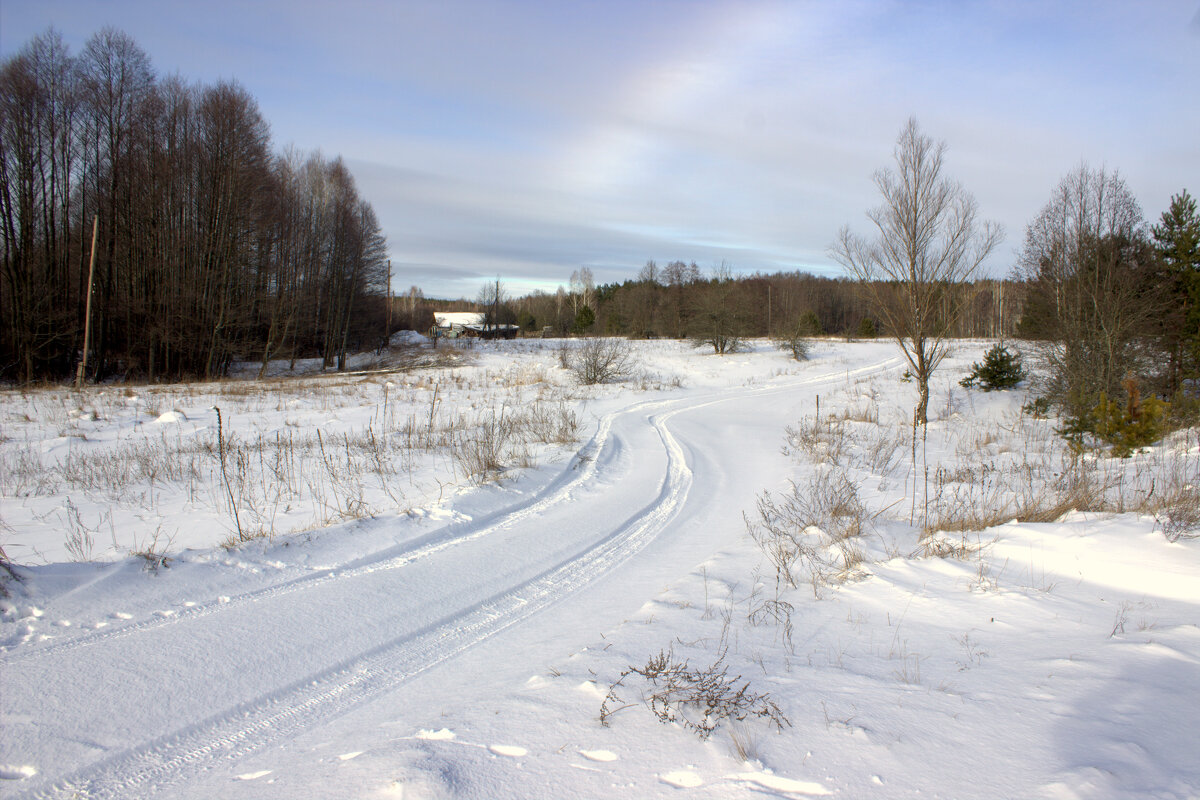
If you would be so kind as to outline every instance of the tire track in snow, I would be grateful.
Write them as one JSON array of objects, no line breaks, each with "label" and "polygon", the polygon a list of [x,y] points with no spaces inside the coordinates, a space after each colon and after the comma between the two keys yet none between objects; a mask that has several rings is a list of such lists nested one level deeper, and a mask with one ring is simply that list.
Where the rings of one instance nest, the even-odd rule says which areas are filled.
[{"label": "tire track in snow", "polygon": [[668,457],[667,473],[654,500],[581,555],[554,566],[533,579],[415,633],[390,642],[283,689],[85,769],[27,797],[36,798],[119,798],[159,790],[218,760],[235,760],[310,727],[313,723],[341,715],[529,617],[633,556],[665,528],[687,497],[693,479],[681,446],[665,426],[674,415],[700,405],[672,410],[651,419]]},{"label": "tire track in snow", "polygon": [[[678,402],[669,398],[639,403],[601,418],[596,432],[571,460],[570,465],[531,499],[498,510],[466,523],[452,523],[418,538],[338,567],[330,567],[252,591],[179,609],[172,616],[154,616],[120,627],[77,636],[68,640],[34,648],[9,649],[4,651],[4,662],[16,664],[51,656],[203,618],[248,604],[268,600],[296,592],[318,588],[335,581],[349,580],[376,572],[401,568],[415,561],[478,538],[543,512],[548,508],[569,498],[574,489],[598,477],[599,464],[588,456],[602,451],[607,442],[614,420],[620,416],[641,413]],[[899,358],[893,358],[854,370],[810,376],[781,385],[739,389],[736,394],[786,392],[800,387],[847,379],[900,366]],[[688,409],[700,408],[709,403],[694,398]],[[710,402],[728,399],[732,396],[727,389]]]},{"label": "tire track in snow", "polygon": [[[103,760],[22,797],[51,798],[82,797],[98,798],[138,796],[186,781],[188,776],[220,763],[235,760],[355,708],[539,612],[631,558],[664,530],[688,497],[693,478],[682,447],[666,426],[675,415],[743,396],[782,393],[891,368],[898,358],[859,369],[819,375],[781,385],[737,389],[689,399],[685,403],[672,399],[637,404],[603,418],[596,433],[580,453],[592,448],[597,458],[579,460],[579,471],[566,470],[533,501],[496,512],[464,533],[429,542],[401,554],[370,557],[369,561],[242,595],[238,602],[249,602],[385,569],[394,569],[539,513],[569,499],[574,488],[596,477],[609,462],[599,457],[609,440],[614,418],[660,408],[667,409],[649,417],[667,458],[666,472],[655,499],[582,552],[549,568],[533,578],[464,610],[234,708]],[[131,634],[187,620],[186,616],[141,627],[119,629],[107,637]],[[234,605],[204,606],[191,618]],[[81,647],[101,639],[94,637],[79,643],[66,642],[55,652],[72,645]],[[32,655],[52,653],[48,647]]]},{"label": "tire track in snow", "polygon": [[[471,541],[539,513],[569,497],[574,488],[596,477],[598,465],[589,455],[600,451],[606,445],[615,414],[600,420],[597,432],[575,455],[570,465],[532,498],[464,523],[451,523],[418,538],[344,565],[316,570],[311,573],[253,591],[231,596],[226,600],[209,601],[179,610],[169,617],[152,617],[118,628],[85,635],[34,649],[11,650],[5,653],[4,661],[11,664],[21,663],[202,618],[243,605],[320,587],[334,581],[348,580],[376,572],[400,568],[412,562],[463,543]],[[617,413],[644,411],[650,405],[632,407]]]}]

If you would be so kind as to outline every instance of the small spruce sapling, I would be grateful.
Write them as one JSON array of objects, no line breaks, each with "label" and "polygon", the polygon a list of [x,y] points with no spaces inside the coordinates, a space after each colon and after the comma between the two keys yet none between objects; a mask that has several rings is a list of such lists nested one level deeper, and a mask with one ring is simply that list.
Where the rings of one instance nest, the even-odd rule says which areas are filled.
[{"label": "small spruce sapling", "polygon": [[1006,346],[998,343],[987,352],[982,363],[976,362],[972,364],[971,372],[959,382],[965,388],[977,387],[985,391],[1009,389],[1019,385],[1025,378],[1020,353],[1009,350]]}]

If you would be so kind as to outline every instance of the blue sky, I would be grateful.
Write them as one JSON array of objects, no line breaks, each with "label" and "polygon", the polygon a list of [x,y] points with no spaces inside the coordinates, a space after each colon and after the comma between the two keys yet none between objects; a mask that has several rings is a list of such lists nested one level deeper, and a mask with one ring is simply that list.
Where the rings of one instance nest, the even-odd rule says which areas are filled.
[{"label": "blue sky", "polygon": [[634,276],[647,259],[696,261],[705,270],[725,261],[737,271],[803,270],[840,275],[826,251],[842,224],[866,232],[865,212],[878,203],[870,175],[890,163],[894,140],[909,115],[949,147],[946,171],[976,195],[982,216],[1003,223],[1008,238],[986,266],[994,276],[1011,270],[1028,224],[1062,176],[1081,161],[1120,171],[1153,222],[1182,188],[1200,196],[1200,2],[739,2],[588,0],[569,2],[156,1],[0,0],[0,57],[5,58],[53,24],[74,52],[106,23],[128,32],[149,55],[159,76],[177,72],[194,81],[236,78],[258,99],[278,149],[290,144],[345,157],[387,235],[398,291],[417,284],[430,296],[473,297],[483,282],[499,275],[513,292],[555,287],[584,265],[603,283]]}]

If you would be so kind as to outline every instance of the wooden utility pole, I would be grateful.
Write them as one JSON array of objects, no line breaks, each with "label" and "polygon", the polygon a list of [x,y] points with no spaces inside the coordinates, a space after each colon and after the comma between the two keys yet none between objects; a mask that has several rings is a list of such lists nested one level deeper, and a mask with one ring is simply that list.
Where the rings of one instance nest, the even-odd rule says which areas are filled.
[{"label": "wooden utility pole", "polygon": [[90,327],[96,243],[98,230],[98,215],[94,216],[93,232],[89,262],[88,287],[85,311],[85,331],[81,361],[77,372],[75,385],[76,391],[81,389],[85,373],[89,349]]},{"label": "wooden utility pole", "polygon": [[391,343],[391,306],[395,299],[391,295],[391,260],[389,257],[388,262],[388,328],[383,333],[383,344],[386,349]]},{"label": "wooden utility pole", "polygon": [[769,338],[771,336],[772,320],[771,285],[769,282],[767,286],[768,290],[768,294],[767,313],[768,319],[767,332]]}]

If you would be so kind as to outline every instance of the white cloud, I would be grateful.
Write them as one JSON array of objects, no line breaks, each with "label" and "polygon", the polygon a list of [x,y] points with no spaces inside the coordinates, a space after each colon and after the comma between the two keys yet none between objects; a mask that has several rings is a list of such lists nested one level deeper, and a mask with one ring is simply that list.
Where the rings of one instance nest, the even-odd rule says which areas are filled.
[{"label": "white cloud", "polygon": [[949,141],[948,170],[978,196],[983,215],[1003,222],[1010,236],[991,266],[999,274],[1009,268],[1025,228],[1061,175],[1082,159],[1120,169],[1153,219],[1182,187],[1200,192],[1200,153],[1193,142],[1200,123],[1194,91],[1200,77],[1194,2],[919,3],[667,2],[542,3],[528,2],[218,2],[197,15],[192,7],[124,0],[102,4],[46,0],[40,4],[0,4],[0,41],[6,54],[53,21],[76,48],[106,21],[130,32],[163,71],[179,68],[190,78],[237,77],[259,100],[277,141],[344,155],[385,228],[396,264],[431,294],[475,294],[469,283],[502,273],[515,282],[552,286],[586,263],[605,281],[630,276],[647,260],[694,259],[704,267],[728,259],[737,269],[833,268],[824,251],[842,224],[860,225],[875,202],[870,173],[890,162],[893,139],[911,113],[931,135]]}]

